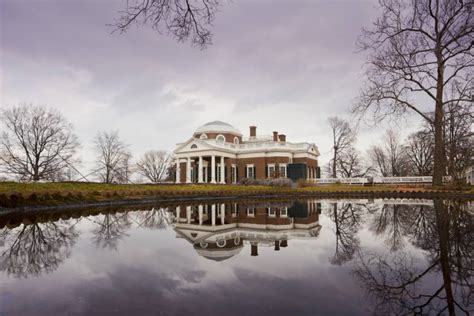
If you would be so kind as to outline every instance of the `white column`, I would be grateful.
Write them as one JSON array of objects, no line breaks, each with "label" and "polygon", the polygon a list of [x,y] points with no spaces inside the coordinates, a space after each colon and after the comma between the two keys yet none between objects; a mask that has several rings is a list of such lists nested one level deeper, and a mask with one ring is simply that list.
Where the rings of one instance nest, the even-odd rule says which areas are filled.
[{"label": "white column", "polygon": [[215,161],[215,157],[214,154],[211,158],[211,179],[210,183],[214,184],[216,183],[215,176],[215,168],[216,164]]},{"label": "white column", "polygon": [[191,183],[191,158],[189,157],[187,158],[186,171],[186,183]]},{"label": "white column", "polygon": [[203,160],[202,156],[199,156],[198,171],[198,183],[203,183]]},{"label": "white column", "polygon": [[214,204],[212,204],[211,209],[211,214],[212,226],[215,226],[216,222],[216,205]]},{"label": "white column", "polygon": [[225,223],[225,204],[221,204],[220,209],[221,225],[224,225]]},{"label": "white column", "polygon": [[220,159],[220,167],[221,165],[220,172],[220,182],[221,184],[225,184],[226,183],[225,180],[225,171],[224,160],[224,156],[221,156]]},{"label": "white column", "polygon": [[204,224],[203,223],[203,207],[204,206],[200,205],[198,207],[199,224],[200,225]]},{"label": "white column", "polygon": [[178,157],[176,160],[176,179],[175,183],[180,183],[180,162]]},{"label": "white column", "polygon": [[191,206],[187,206],[186,208],[187,224],[190,224],[191,222]]},{"label": "white column", "polygon": [[177,221],[179,224],[180,220],[180,210],[181,210],[180,206],[177,206],[176,209],[176,215]]}]

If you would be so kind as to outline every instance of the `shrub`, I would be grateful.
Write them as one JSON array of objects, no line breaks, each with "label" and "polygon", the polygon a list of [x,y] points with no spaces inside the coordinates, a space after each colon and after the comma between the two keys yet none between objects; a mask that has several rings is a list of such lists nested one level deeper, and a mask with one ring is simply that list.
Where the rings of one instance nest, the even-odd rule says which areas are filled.
[{"label": "shrub", "polygon": [[241,185],[248,186],[262,186],[283,187],[293,187],[293,183],[290,179],[286,178],[266,179],[260,179],[244,178],[239,181],[240,186]]}]

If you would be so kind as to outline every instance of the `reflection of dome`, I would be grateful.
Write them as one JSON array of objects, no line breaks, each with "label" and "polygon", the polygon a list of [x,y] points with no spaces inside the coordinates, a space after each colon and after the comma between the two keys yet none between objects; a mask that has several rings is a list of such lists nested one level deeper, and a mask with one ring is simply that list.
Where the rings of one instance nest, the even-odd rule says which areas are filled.
[{"label": "reflection of dome", "polygon": [[229,124],[225,122],[219,121],[213,121],[205,124],[201,126],[196,129],[195,134],[208,133],[214,132],[221,133],[227,133],[234,134],[239,136],[243,136],[242,135],[238,129]]},{"label": "reflection of dome", "polygon": [[231,249],[229,249],[223,248],[225,249],[202,249],[196,248],[196,252],[201,256],[207,259],[215,261],[223,261],[228,259],[240,253],[242,249],[242,246],[239,247]]}]

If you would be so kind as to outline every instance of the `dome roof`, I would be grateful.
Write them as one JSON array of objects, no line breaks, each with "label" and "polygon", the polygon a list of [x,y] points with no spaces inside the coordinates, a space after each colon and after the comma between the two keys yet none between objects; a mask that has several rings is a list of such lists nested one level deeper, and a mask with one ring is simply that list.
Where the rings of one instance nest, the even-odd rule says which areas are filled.
[{"label": "dome roof", "polygon": [[229,133],[237,135],[242,136],[242,135],[238,129],[229,124],[225,122],[219,121],[213,121],[205,124],[199,127],[195,130],[195,134],[200,133],[216,132],[221,133]]}]

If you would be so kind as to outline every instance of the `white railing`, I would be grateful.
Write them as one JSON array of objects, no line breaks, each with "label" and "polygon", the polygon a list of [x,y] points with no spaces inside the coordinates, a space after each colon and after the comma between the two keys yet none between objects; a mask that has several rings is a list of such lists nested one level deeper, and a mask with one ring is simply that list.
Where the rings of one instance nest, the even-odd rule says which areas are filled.
[{"label": "white railing", "polygon": [[374,183],[387,183],[389,184],[394,183],[392,184],[401,183],[431,183],[432,181],[432,177],[430,176],[420,176],[418,177],[385,177],[379,178],[380,182],[376,181],[379,179],[375,178],[374,179]]},{"label": "white railing", "polygon": [[239,150],[263,149],[281,148],[294,149],[305,149],[310,145],[307,143],[296,143],[278,142],[270,141],[258,142],[254,142],[239,144],[230,143],[221,141],[217,141],[213,139],[205,140],[205,141],[219,147],[230,148],[230,149]]},{"label": "white railing", "polygon": [[324,179],[315,179],[313,180],[317,183],[324,184],[345,183],[343,184],[364,184],[368,182],[367,179],[368,178],[326,178]]},{"label": "white railing", "polygon": [[[378,184],[398,184],[405,183],[403,184],[418,183],[432,183],[432,176],[419,176],[417,177],[373,177],[373,183]],[[321,184],[332,184],[336,183],[351,184],[364,184],[369,183],[368,178],[327,178],[323,179],[314,179],[314,182]]]}]

